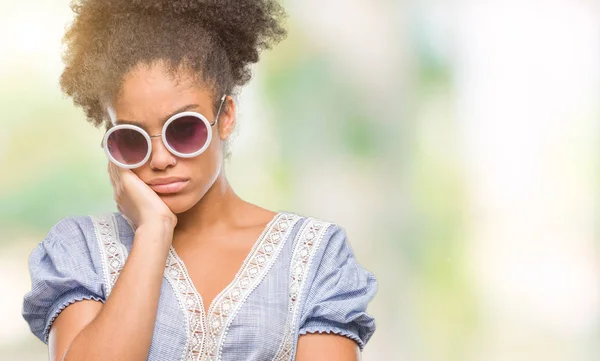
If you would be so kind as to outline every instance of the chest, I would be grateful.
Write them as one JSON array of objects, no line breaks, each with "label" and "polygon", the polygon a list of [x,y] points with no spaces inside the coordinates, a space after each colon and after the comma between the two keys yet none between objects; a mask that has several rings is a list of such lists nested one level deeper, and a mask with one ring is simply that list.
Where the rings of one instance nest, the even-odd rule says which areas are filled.
[{"label": "chest", "polygon": [[[165,275],[170,287],[162,294],[158,312],[155,331],[161,334],[163,322],[172,322],[162,318],[162,308],[168,308],[170,304],[183,305],[188,330],[186,354],[197,360],[219,360],[223,354],[236,360],[273,360],[291,329],[289,305],[290,258],[293,245],[290,230],[297,219],[291,219],[277,223],[259,236],[257,242],[225,242],[205,243],[202,247],[184,248],[174,241],[168,256]],[[157,341],[156,345],[164,343]]]},{"label": "chest", "polygon": [[289,306],[289,278],[288,257],[280,257],[260,281],[244,283],[247,277],[239,277],[230,286],[216,292],[220,292],[211,301],[210,306],[199,303],[200,297],[195,298],[191,283],[186,285],[185,280],[179,280],[175,277],[165,277],[158,306],[149,361],[169,360],[222,361],[253,361],[280,360],[276,357],[291,330]]},{"label": "chest", "polygon": [[183,249],[179,247],[177,252],[183,267],[185,267],[191,283],[202,300],[205,313],[208,309],[217,295],[225,290],[227,286],[235,282],[236,277],[240,272],[248,258],[253,258],[250,254],[252,250],[252,243],[247,240],[234,243],[214,243],[206,244],[201,247]]}]

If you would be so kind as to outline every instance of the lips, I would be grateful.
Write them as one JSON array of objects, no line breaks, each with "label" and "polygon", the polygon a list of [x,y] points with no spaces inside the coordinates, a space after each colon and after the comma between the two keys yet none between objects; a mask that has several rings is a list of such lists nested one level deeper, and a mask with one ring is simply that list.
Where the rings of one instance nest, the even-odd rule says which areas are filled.
[{"label": "lips", "polygon": [[181,190],[188,184],[189,180],[184,178],[174,177],[169,177],[167,178],[160,178],[154,179],[147,183],[155,192],[163,194],[170,194],[179,192]]}]

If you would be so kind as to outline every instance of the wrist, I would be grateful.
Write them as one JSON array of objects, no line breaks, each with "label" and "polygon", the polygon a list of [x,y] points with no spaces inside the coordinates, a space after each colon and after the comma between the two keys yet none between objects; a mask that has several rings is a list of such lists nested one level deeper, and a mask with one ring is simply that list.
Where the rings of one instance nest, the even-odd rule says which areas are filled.
[{"label": "wrist", "polygon": [[135,232],[136,236],[141,235],[145,239],[150,239],[157,243],[166,244],[171,244],[175,225],[169,220],[157,220],[141,223],[138,227]]},{"label": "wrist", "polygon": [[140,223],[140,228],[142,225],[146,228],[150,228],[156,230],[163,230],[161,229],[173,231],[177,223],[177,217],[173,215],[166,215],[164,216],[156,216],[147,219],[143,219]]}]

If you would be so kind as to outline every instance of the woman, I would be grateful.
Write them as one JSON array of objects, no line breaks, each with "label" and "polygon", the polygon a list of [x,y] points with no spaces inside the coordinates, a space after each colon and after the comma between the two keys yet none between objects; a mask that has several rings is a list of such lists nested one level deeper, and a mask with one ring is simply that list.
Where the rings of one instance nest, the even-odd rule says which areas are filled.
[{"label": "woman", "polygon": [[235,195],[222,168],[228,153],[227,142],[236,124],[235,103],[232,97],[250,78],[250,65],[259,60],[259,53],[281,40],[286,34],[280,23],[285,14],[274,0],[78,0],[72,6],[77,16],[65,36],[65,69],[61,78],[62,89],[84,110],[90,122],[108,127],[102,144],[109,159],[108,169],[119,213],[87,217],[68,217],[56,224],[29,257],[33,289],[24,296],[23,315],[34,334],[49,346],[50,360],[356,360],[375,329],[374,320],[364,311],[377,290],[375,278],[356,262],[343,229],[338,225],[288,212],[273,212],[247,202]]}]

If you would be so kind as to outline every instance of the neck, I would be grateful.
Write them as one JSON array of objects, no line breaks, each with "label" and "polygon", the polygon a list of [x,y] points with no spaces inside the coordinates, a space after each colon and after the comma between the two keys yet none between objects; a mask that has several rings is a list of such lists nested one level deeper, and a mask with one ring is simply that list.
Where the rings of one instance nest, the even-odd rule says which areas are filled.
[{"label": "neck", "polygon": [[187,211],[177,215],[178,220],[175,232],[182,234],[200,234],[227,229],[233,225],[243,207],[247,205],[233,190],[226,177],[222,170],[212,186],[197,204]]}]

